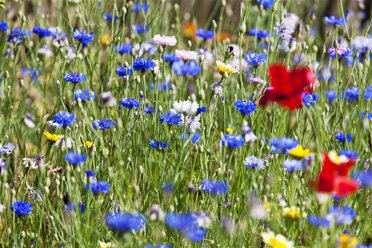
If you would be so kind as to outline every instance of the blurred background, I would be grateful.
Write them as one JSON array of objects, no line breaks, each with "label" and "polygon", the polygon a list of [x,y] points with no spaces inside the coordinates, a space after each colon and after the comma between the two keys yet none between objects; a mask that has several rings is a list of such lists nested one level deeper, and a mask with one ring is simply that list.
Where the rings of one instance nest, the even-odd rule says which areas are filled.
[{"label": "blurred background", "polygon": [[[104,6],[106,11],[109,12],[113,10],[115,5],[118,12],[125,6],[129,11],[135,2],[146,2],[142,0],[134,1],[112,0],[23,0],[13,1],[5,0],[7,8],[0,10],[0,19],[13,22],[14,26],[20,25],[20,20],[19,16],[22,12],[26,16],[28,28],[32,29],[34,25],[43,25],[43,19],[52,26],[58,26],[61,22],[72,21],[76,21],[74,25],[77,29],[80,24],[76,20],[59,20],[56,18],[63,18],[62,14],[57,16],[57,12],[62,12],[66,15],[68,11],[74,11],[78,13],[81,5],[96,5],[100,3]],[[347,24],[364,31],[370,34],[369,27],[371,20],[371,4],[372,0],[281,0],[286,11],[295,13],[307,24],[314,10],[316,21],[312,22],[312,27],[324,36],[327,32],[324,17],[332,15],[337,17],[342,16],[347,13],[350,18],[354,23]],[[176,3],[180,6],[179,11],[179,16],[182,26],[185,27],[192,22],[194,28],[202,27],[206,29],[211,29],[212,19],[217,22],[222,21],[222,31],[232,35],[236,34],[240,17],[240,6],[242,2],[249,3],[256,7],[256,0],[249,0],[247,1],[237,0],[164,0],[165,3],[163,11],[174,12],[174,6]],[[253,16],[258,16],[265,17],[264,9],[255,7],[251,11]],[[161,5],[162,0],[152,0],[148,1],[152,7]],[[270,20],[261,17],[263,29],[268,29],[267,24]],[[175,15],[172,20],[167,20],[167,23],[175,23]],[[163,27],[168,31],[175,27],[169,26]],[[254,18],[249,18],[254,20],[251,27],[246,27],[249,29],[256,25]],[[222,13],[224,18],[219,19]],[[89,13],[80,13],[82,14],[89,15]]]}]

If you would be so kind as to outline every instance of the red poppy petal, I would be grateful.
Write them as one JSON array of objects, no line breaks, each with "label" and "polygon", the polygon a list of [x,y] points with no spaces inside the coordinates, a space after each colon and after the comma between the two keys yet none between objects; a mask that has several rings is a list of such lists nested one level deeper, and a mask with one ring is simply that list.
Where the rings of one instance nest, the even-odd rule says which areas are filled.
[{"label": "red poppy petal", "polygon": [[294,88],[291,88],[290,81],[290,75],[286,68],[287,67],[283,64],[275,64],[270,66],[268,70],[270,76],[271,84],[271,85],[274,89],[273,91],[277,94],[284,95],[288,95],[294,92]]},{"label": "red poppy petal", "polygon": [[301,108],[303,104],[302,95],[300,94],[298,95],[293,96],[295,97],[285,98],[281,99],[278,101],[281,106],[287,107],[292,110],[297,108]]},{"label": "red poppy petal", "polygon": [[351,178],[344,176],[339,176],[334,178],[334,192],[335,192],[337,196],[347,196],[353,193],[358,190],[360,186],[358,182]]}]

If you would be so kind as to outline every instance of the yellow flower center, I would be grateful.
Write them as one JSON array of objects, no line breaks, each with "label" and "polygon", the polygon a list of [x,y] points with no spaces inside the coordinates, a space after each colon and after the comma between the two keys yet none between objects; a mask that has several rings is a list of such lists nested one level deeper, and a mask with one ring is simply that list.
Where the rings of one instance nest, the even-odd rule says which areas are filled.
[{"label": "yellow flower center", "polygon": [[275,248],[287,248],[287,245],[284,243],[274,238],[270,238],[268,244]]}]

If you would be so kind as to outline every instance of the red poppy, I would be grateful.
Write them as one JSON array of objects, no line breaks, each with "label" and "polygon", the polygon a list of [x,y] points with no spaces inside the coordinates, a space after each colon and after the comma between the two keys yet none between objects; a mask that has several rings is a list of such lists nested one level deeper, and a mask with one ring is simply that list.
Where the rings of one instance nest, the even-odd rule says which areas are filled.
[{"label": "red poppy", "polygon": [[324,159],[321,173],[315,180],[310,182],[310,187],[314,189],[319,192],[330,193],[334,193],[338,196],[346,196],[351,194],[358,190],[360,186],[357,181],[347,176],[347,175],[355,162],[354,160],[350,159],[346,162],[337,164],[332,161],[326,153],[324,155]]},{"label": "red poppy", "polygon": [[266,89],[262,97],[259,102],[260,106],[264,106],[271,102],[277,102],[282,106],[287,107],[292,110],[292,109],[301,108],[303,104],[303,100],[302,97],[304,93],[312,93],[312,87],[316,79],[315,75],[311,69],[307,67],[299,67],[292,70],[287,70],[285,64],[274,64],[269,67],[268,70],[271,82],[271,86]]}]

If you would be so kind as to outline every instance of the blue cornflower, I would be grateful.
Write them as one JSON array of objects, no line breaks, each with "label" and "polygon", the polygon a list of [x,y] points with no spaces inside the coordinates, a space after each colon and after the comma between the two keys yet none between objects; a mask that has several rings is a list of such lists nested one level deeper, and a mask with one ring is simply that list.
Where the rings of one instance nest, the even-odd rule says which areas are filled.
[{"label": "blue cornflower", "polygon": [[[9,155],[12,153],[16,146],[14,144],[10,143],[7,144],[3,146],[2,147],[0,143],[0,154],[4,154]],[[5,165],[6,167],[6,164]]]},{"label": "blue cornflower", "polygon": [[94,39],[92,34],[94,33],[89,34],[84,31],[82,31],[75,29],[73,33],[73,35],[74,39],[79,40],[82,44],[83,47],[85,47],[89,44],[88,43],[93,41]]},{"label": "blue cornflower", "polygon": [[61,111],[56,114],[55,114],[53,119],[53,123],[58,124],[61,126],[66,127],[72,125],[76,120],[76,119],[75,115],[67,112],[63,112]]},{"label": "blue cornflower", "polygon": [[164,244],[160,245],[152,245],[148,244],[143,248],[172,248],[172,245],[169,244],[169,245]]},{"label": "blue cornflower", "polygon": [[329,58],[330,57],[333,59],[335,59],[337,55],[339,60],[345,59],[346,63],[347,66],[351,66],[354,62],[354,53],[352,49],[348,47],[344,47],[336,48],[332,47],[328,49]]},{"label": "blue cornflower", "polygon": [[345,143],[346,140],[348,143],[352,141],[352,134],[350,133],[348,133],[345,139],[345,134],[341,132],[337,133],[334,137],[336,141],[343,143]]},{"label": "blue cornflower", "polygon": [[191,140],[191,142],[194,144],[198,143],[201,135],[200,132],[196,132],[192,135]]},{"label": "blue cornflower", "polygon": [[303,102],[305,106],[313,106],[316,101],[318,101],[319,98],[317,94],[316,93],[310,94],[312,93],[306,93],[301,97],[303,98]]},{"label": "blue cornflower", "polygon": [[27,75],[27,76],[31,77],[32,81],[37,82],[35,83],[39,83],[39,79],[40,73],[41,75],[40,69],[37,69],[33,67],[30,67],[29,69],[25,67],[24,66],[21,70],[21,74],[23,75]]},{"label": "blue cornflower", "polygon": [[138,25],[134,25],[134,29],[136,33],[140,34],[144,32],[146,32],[146,34],[149,30],[149,29],[148,25],[146,25],[136,24]]},{"label": "blue cornflower", "polygon": [[325,16],[324,19],[328,24],[340,26],[344,25],[347,21],[347,19],[345,15],[345,19],[342,17],[337,18],[334,16]]},{"label": "blue cornflower", "polygon": [[115,47],[115,51],[116,51],[120,54],[129,54],[132,49],[132,45],[129,43],[125,43],[127,44],[120,44],[116,46]]},{"label": "blue cornflower", "polygon": [[264,53],[262,53],[248,52],[245,57],[245,59],[249,65],[256,67],[260,64],[265,62],[267,58],[267,55]]},{"label": "blue cornflower", "polygon": [[143,9],[145,13],[146,12],[147,12],[149,8],[149,6],[147,2],[142,3],[144,4],[139,3],[135,3],[132,8],[133,10],[133,11],[137,12],[141,12]]},{"label": "blue cornflower", "polygon": [[15,28],[11,30],[10,34],[7,35],[7,41],[8,43],[20,45],[24,37],[30,37],[31,33],[30,31],[18,28]]},{"label": "blue cornflower", "polygon": [[169,194],[173,192],[174,191],[174,187],[173,183],[169,182],[166,182],[163,186],[163,190],[164,192]]},{"label": "blue cornflower", "polygon": [[290,172],[294,171],[298,171],[303,169],[303,165],[301,161],[297,160],[288,159],[283,162],[283,166],[286,170]]},{"label": "blue cornflower", "polygon": [[134,70],[139,71],[147,71],[154,68],[155,66],[154,62],[150,59],[144,60],[146,59],[141,58],[134,61],[133,66]]},{"label": "blue cornflower", "polygon": [[207,110],[208,109],[204,106],[205,107],[198,108],[197,111],[199,113],[206,112]]},{"label": "blue cornflower", "polygon": [[118,66],[115,71],[119,77],[125,76],[132,75],[132,69],[129,65],[129,67],[122,66]]},{"label": "blue cornflower", "polygon": [[370,85],[370,87],[365,89],[363,96],[365,100],[372,100],[372,85]]},{"label": "blue cornflower", "polygon": [[160,122],[162,123],[164,122],[169,125],[177,125],[181,123],[182,122],[182,118],[181,115],[177,114],[176,112],[170,111],[165,114],[161,114],[160,118]]},{"label": "blue cornflower", "polygon": [[368,113],[362,112],[362,113],[358,115],[362,118],[366,118],[366,117],[370,120],[372,120],[372,113]]},{"label": "blue cornflower", "polygon": [[93,172],[94,171],[89,170],[85,170],[86,175],[89,177],[93,177],[97,174]]},{"label": "blue cornflower", "polygon": [[136,214],[120,212],[114,212],[106,215],[105,220],[106,224],[110,229],[114,231],[125,232],[138,231],[144,228],[146,224],[146,220],[142,215],[138,213]]},{"label": "blue cornflower", "polygon": [[104,130],[102,131],[109,129],[114,126],[115,126],[115,121],[114,121],[109,118],[108,119],[96,120],[93,122],[93,128],[95,129]]},{"label": "blue cornflower", "polygon": [[86,80],[86,76],[85,74],[73,73],[65,73],[64,80],[67,82],[78,83],[87,81]]},{"label": "blue cornflower", "polygon": [[79,100],[84,101],[89,101],[87,102],[93,101],[96,97],[96,93],[93,91],[89,89],[83,90],[79,88],[74,91],[74,96],[75,100],[81,99]]},{"label": "blue cornflower", "polygon": [[198,63],[194,61],[190,61],[186,63],[183,61],[181,60],[174,63],[173,62],[172,69],[175,73],[175,74],[179,76],[184,75],[196,76],[197,75],[201,72],[201,68],[199,64]]},{"label": "blue cornflower", "polygon": [[65,156],[64,158],[69,162],[74,165],[80,164],[86,161],[87,157],[86,155],[81,154],[73,152],[68,152]]},{"label": "blue cornflower", "polygon": [[342,150],[338,152],[339,157],[340,156],[343,155],[349,158],[350,159],[354,159],[355,161],[358,157],[359,156],[358,152],[351,150]]},{"label": "blue cornflower", "polygon": [[153,110],[151,106],[149,105],[150,106],[146,106],[144,112],[148,114],[152,114],[153,112]]},{"label": "blue cornflower", "polygon": [[228,190],[228,186],[227,182],[223,181],[214,181],[216,180],[203,179],[200,184],[199,189],[202,191],[208,192],[213,194],[218,195],[225,194]]},{"label": "blue cornflower", "polygon": [[199,29],[195,32],[195,35],[204,39],[213,39],[215,36],[213,30],[205,30],[201,28]]},{"label": "blue cornflower", "polygon": [[367,170],[363,171],[358,171],[354,173],[353,178],[358,181],[361,185],[361,186],[368,187],[372,186],[372,170]]},{"label": "blue cornflower", "polygon": [[180,60],[174,53],[171,53],[165,52],[164,57],[165,62],[176,62]]},{"label": "blue cornflower", "polygon": [[198,227],[198,220],[197,215],[196,215],[192,213],[186,213],[184,214],[171,212],[173,213],[167,213],[166,217],[165,218],[165,224],[170,227],[179,230],[181,233],[194,242],[201,241],[205,238],[206,234],[206,230]]},{"label": "blue cornflower", "polygon": [[260,39],[269,38],[270,34],[270,32],[266,30],[261,30],[254,28],[250,29],[250,30],[248,34],[251,36],[258,36],[256,37]]},{"label": "blue cornflower", "polygon": [[328,90],[326,93],[326,97],[330,103],[334,103],[332,102],[338,98],[338,95],[336,91],[334,90]]},{"label": "blue cornflower", "polygon": [[207,233],[205,229],[203,228],[199,228],[193,227],[195,228],[186,228],[181,230],[181,233],[186,237],[191,240],[191,241],[196,242],[202,241],[205,237]]},{"label": "blue cornflower", "polygon": [[106,21],[112,21],[113,18],[115,22],[118,18],[118,16],[116,15],[114,15],[110,13],[106,13],[104,14],[103,15],[103,19]]},{"label": "blue cornflower", "polygon": [[156,149],[164,149],[170,146],[167,142],[164,142],[151,140],[149,144],[152,147]]},{"label": "blue cornflower", "polygon": [[0,21],[0,30],[4,32],[8,29],[8,23],[3,21]]},{"label": "blue cornflower", "polygon": [[110,186],[108,182],[106,181],[95,181],[90,184],[86,184],[85,188],[87,191],[90,187],[92,193],[103,193],[105,194],[109,192]]},{"label": "blue cornflower", "polygon": [[246,168],[253,168],[264,169],[265,167],[265,161],[262,159],[258,158],[254,156],[248,156],[243,162]]},{"label": "blue cornflower", "polygon": [[[76,202],[72,202],[66,205],[66,210],[68,213],[73,212],[77,211],[76,210],[77,204]],[[79,209],[81,213],[84,213],[85,212],[85,208],[86,208],[84,204],[80,203],[79,204]]]},{"label": "blue cornflower", "polygon": [[[170,84],[172,83],[166,82],[162,82],[158,84],[158,91],[166,91],[170,90],[172,85]],[[156,84],[152,83],[150,85],[151,90],[153,90],[155,85]]]},{"label": "blue cornflower", "polygon": [[243,115],[248,115],[256,111],[257,107],[255,103],[253,102],[248,102],[240,100],[237,100],[234,104],[234,105],[239,112]]},{"label": "blue cornflower", "polygon": [[136,99],[132,98],[128,98],[124,97],[120,100],[121,105],[128,109],[136,108],[140,108],[138,107],[141,106],[141,102],[140,102]]},{"label": "blue cornflower", "polygon": [[228,133],[224,135],[224,136],[221,140],[222,145],[224,146],[226,144],[228,148],[239,148],[243,146],[244,144],[244,138],[240,135],[235,135],[235,136],[229,133]]},{"label": "blue cornflower", "polygon": [[331,223],[330,222],[329,220],[325,218],[319,217],[312,215],[308,215],[307,217],[307,221],[311,223],[313,225],[319,227],[319,226],[329,228]]},{"label": "blue cornflower", "polygon": [[52,32],[50,30],[46,29],[44,29],[40,27],[35,26],[33,29],[33,33],[37,34],[40,38],[47,37],[51,36],[52,34]]},{"label": "blue cornflower", "polygon": [[274,0],[257,0],[257,5],[263,4],[262,5],[263,7],[268,8],[272,8],[273,4],[274,4]]},{"label": "blue cornflower", "polygon": [[350,225],[353,221],[353,220],[356,216],[356,214],[354,210],[352,209],[347,205],[345,205],[345,206],[341,208],[340,206],[330,206],[328,209],[328,214],[332,215],[333,219],[337,224],[346,225]]},{"label": "blue cornflower", "polygon": [[286,151],[295,148],[300,143],[294,139],[285,137],[281,137],[279,138],[274,138],[271,140],[270,141],[271,148],[275,153],[280,154],[283,150],[286,154],[288,152]]},{"label": "blue cornflower", "polygon": [[16,214],[18,216],[25,216],[31,213],[32,211],[32,206],[29,202],[25,201],[15,201],[14,203],[10,204],[10,210]]}]

